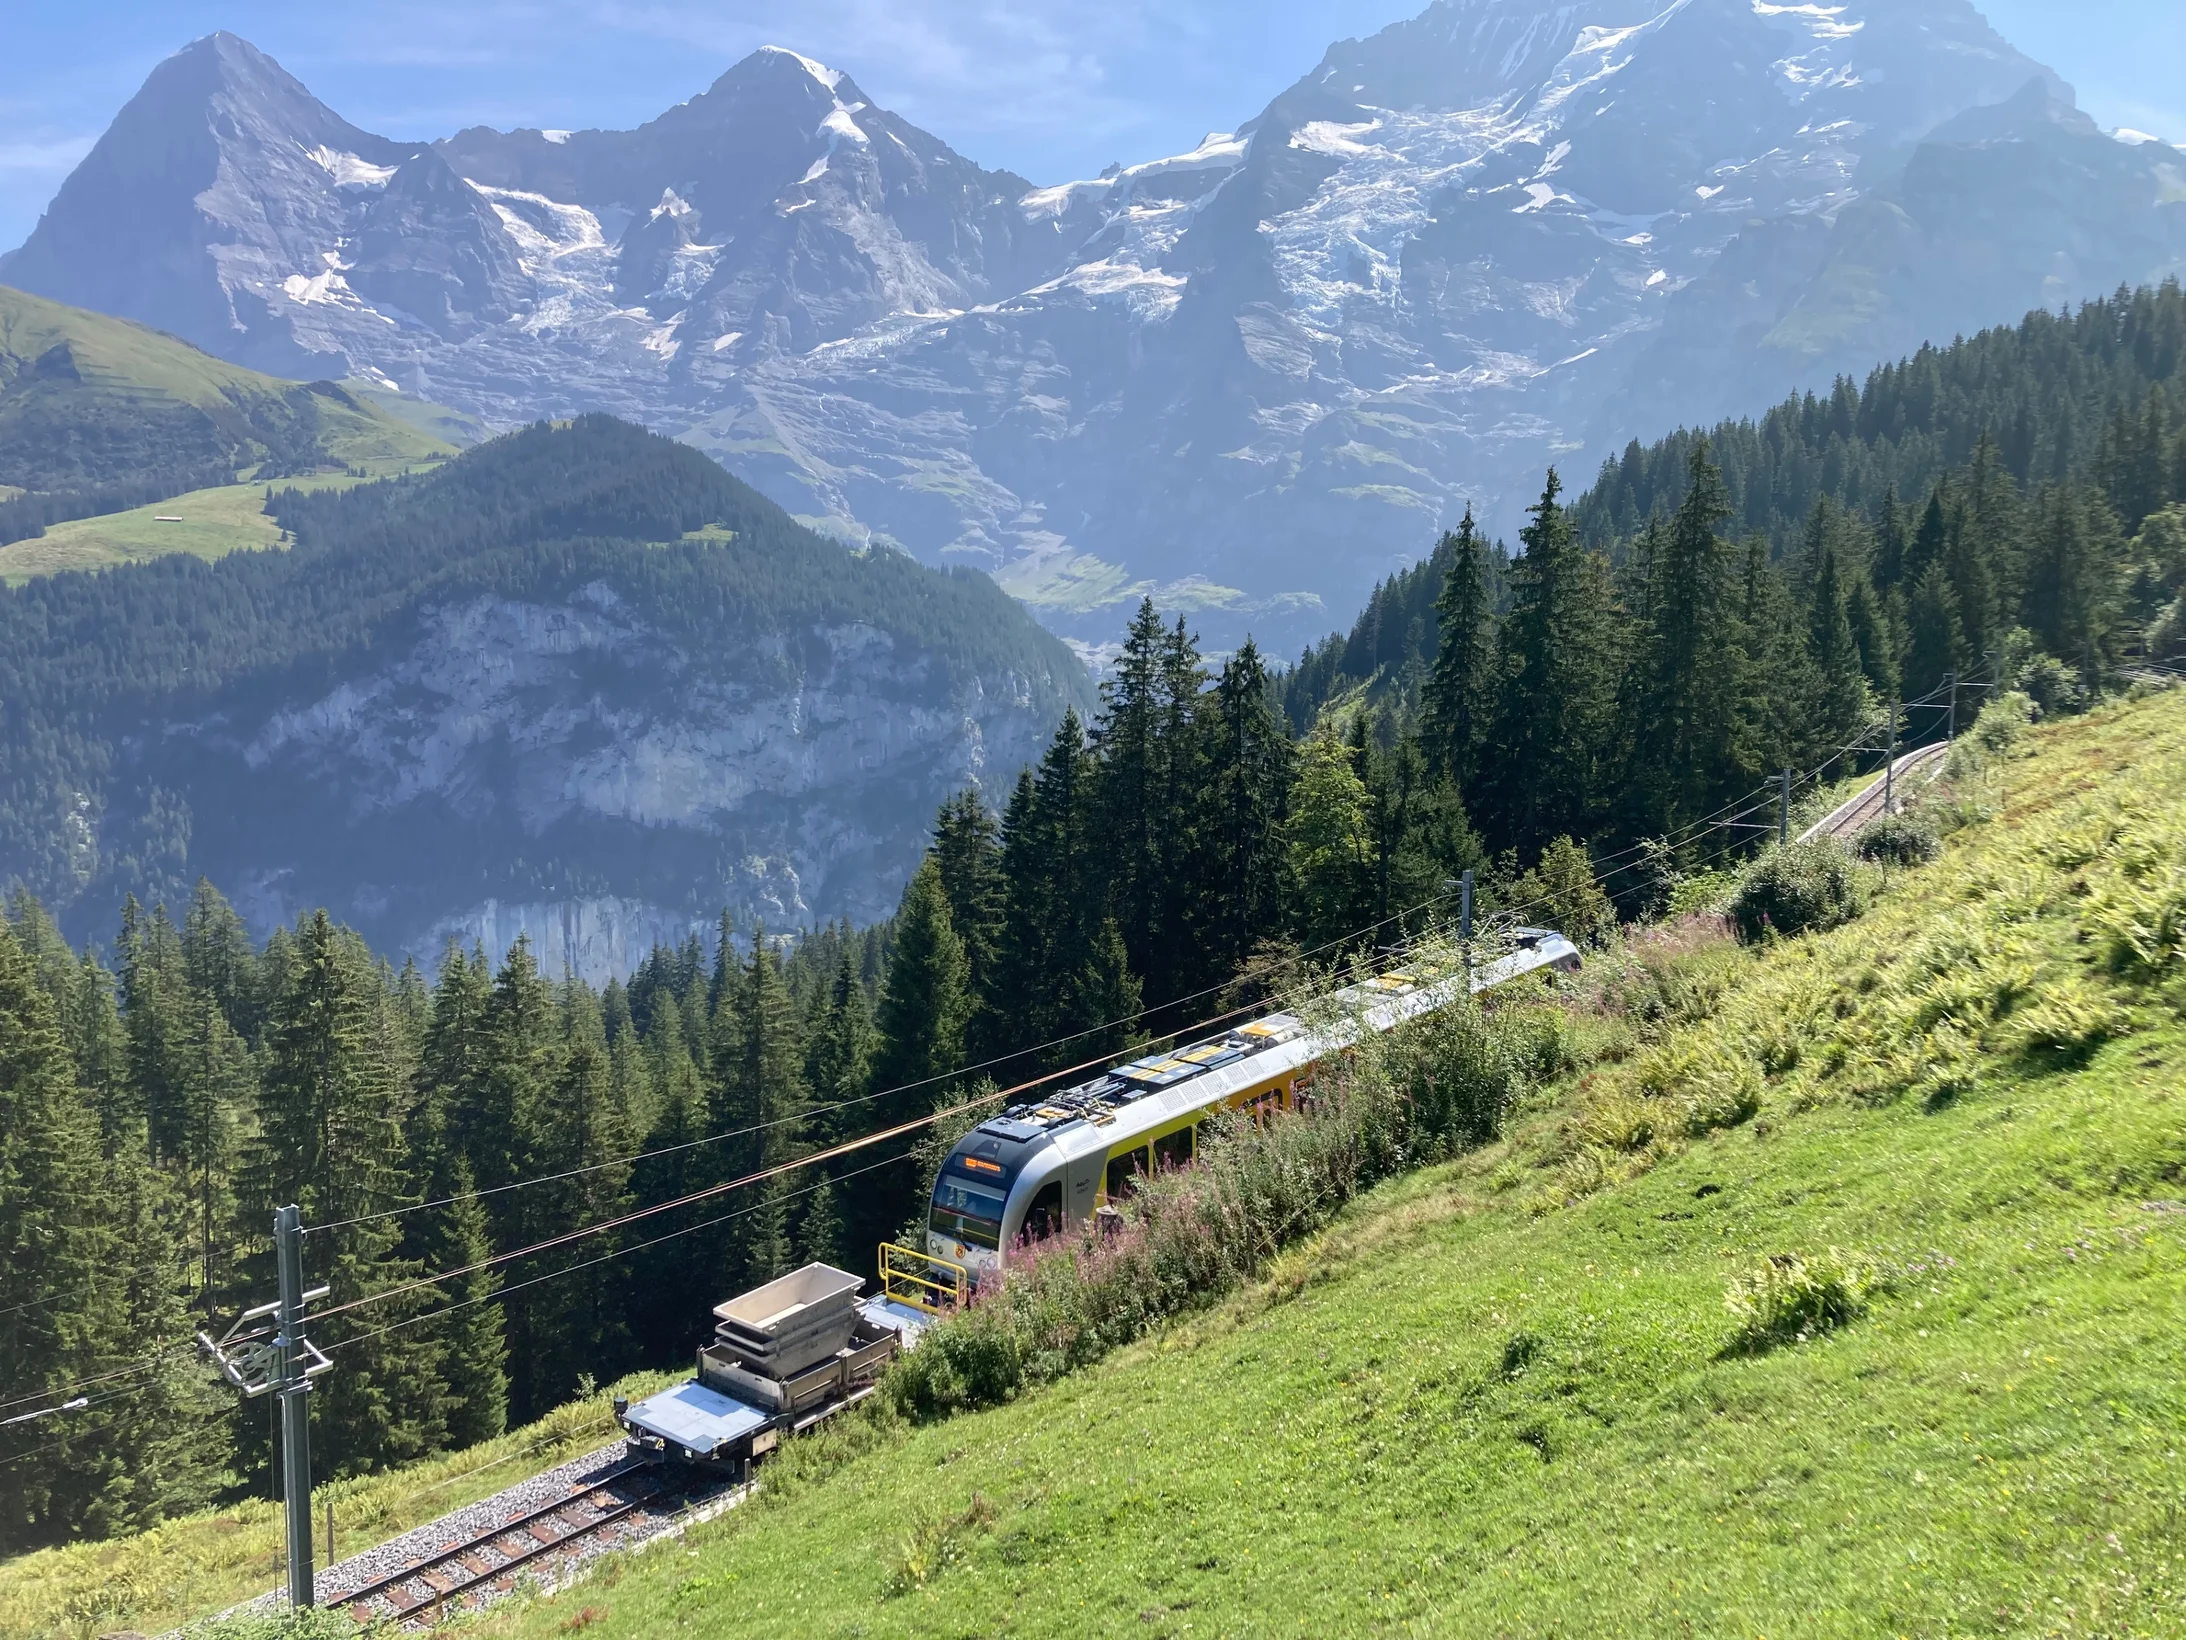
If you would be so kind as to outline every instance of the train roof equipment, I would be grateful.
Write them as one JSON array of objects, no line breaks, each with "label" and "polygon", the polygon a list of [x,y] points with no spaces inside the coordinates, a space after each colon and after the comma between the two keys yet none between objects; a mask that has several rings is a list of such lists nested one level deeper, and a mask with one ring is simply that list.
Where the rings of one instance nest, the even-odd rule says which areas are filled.
[{"label": "train roof equipment", "polygon": [[[1301,1064],[1353,1041],[1357,1028],[1349,1018],[1315,1031],[1296,1012],[1275,1012],[1210,1039],[1115,1066],[1088,1081],[1009,1108],[974,1131],[1023,1144],[1083,1121],[1103,1128],[1118,1120],[1119,1113],[1147,1098],[1211,1076],[1276,1048],[1297,1044]],[[1443,1007],[1467,988],[1466,976],[1390,972],[1334,991],[1329,1001],[1360,1011],[1366,1029],[1379,1032]],[[1543,968],[1575,972],[1581,961],[1577,947],[1554,930],[1523,928],[1513,931],[1514,950],[1471,971],[1469,989],[1476,994]]]}]

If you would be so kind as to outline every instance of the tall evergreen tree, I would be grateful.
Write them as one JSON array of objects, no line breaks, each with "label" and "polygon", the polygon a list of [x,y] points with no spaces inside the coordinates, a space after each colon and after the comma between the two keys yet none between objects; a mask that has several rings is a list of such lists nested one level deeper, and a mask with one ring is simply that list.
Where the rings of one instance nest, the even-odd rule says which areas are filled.
[{"label": "tall evergreen tree", "polygon": [[1287,827],[1288,887],[1297,939],[1307,950],[1319,950],[1338,941],[1369,920],[1364,914],[1371,896],[1371,841],[1368,830],[1366,789],[1355,768],[1355,752],[1326,721],[1300,747]]},{"label": "tall evergreen tree", "polygon": [[[655,1366],[668,1364],[687,1354],[711,1332],[710,1316],[690,1299],[721,1287],[726,1273],[718,1260],[722,1239],[690,1230],[730,1209],[724,1204],[705,1202],[645,1221],[645,1240],[656,1243],[635,1254],[629,1289],[631,1331],[641,1356]],[[653,1056],[663,1066],[658,1113],[643,1142],[644,1157],[633,1165],[630,1188],[636,1206],[655,1207],[690,1195],[725,1178],[715,1146],[702,1143],[713,1131],[696,1068],[681,1047],[679,1013],[665,1008],[656,1020]]]},{"label": "tall evergreen tree", "polygon": [[[517,938],[494,979],[483,1017],[484,1052],[472,1075],[450,1083],[449,1128],[480,1189],[496,1193],[530,1172],[532,1142],[542,1106],[560,1073],[561,1030],[552,991],[539,974],[526,937]],[[519,1192],[488,1196],[488,1213],[497,1245],[521,1245]]]},{"label": "tall evergreen tree", "polygon": [[144,916],[132,898],[125,904],[121,939],[123,1015],[129,1085],[146,1122],[155,1161],[170,1162],[182,1154],[187,1117],[181,1083],[181,1062],[189,1008],[181,944],[163,906]]},{"label": "tall evergreen tree", "polygon": [[[871,1075],[876,1093],[863,1127],[877,1131],[910,1120],[959,1095],[954,1075],[964,1063],[964,1032],[968,1009],[966,961],[950,921],[937,866],[929,856],[907,886],[897,916],[897,939],[886,974],[876,1017],[877,1035]],[[917,1180],[916,1163],[908,1159],[844,1183],[841,1200],[849,1248],[862,1260],[871,1260],[876,1245],[894,1233],[912,1207]]]},{"label": "tall evergreen tree", "polygon": [[209,1320],[229,1286],[234,1173],[238,1155],[238,1123],[255,1098],[254,1074],[247,1048],[232,1028],[215,992],[208,990],[192,996],[180,1055],[178,1097],[182,1112],[178,1165],[187,1201],[201,1306]]},{"label": "tall evergreen tree", "polygon": [[[953,922],[964,947],[975,1016],[981,1015],[993,987],[1005,912],[1005,896],[999,826],[978,790],[967,787],[944,802],[936,823],[933,851]],[[993,1037],[992,1021],[976,1016],[971,1027],[972,1040],[983,1043]]]},{"label": "tall evergreen tree", "polygon": [[[739,1175],[778,1166],[804,1152],[808,1097],[804,1077],[804,1045],[775,951],[762,928],[756,931],[752,959],[743,972],[737,1011],[740,1033],[733,1058],[723,1067],[715,1119],[719,1132],[745,1131],[742,1137],[724,1142],[731,1173]],[[735,1206],[750,1209],[735,1239],[742,1282],[748,1286],[785,1272],[790,1257],[791,1243],[785,1184],[773,1179],[742,1196]]]},{"label": "tall evergreen tree", "polygon": [[445,1444],[461,1447],[492,1438],[506,1427],[508,1404],[506,1319],[492,1296],[501,1283],[497,1271],[471,1269],[491,1254],[490,1221],[451,1123],[450,1104],[480,1084],[489,1050],[488,1017],[492,999],[490,968],[481,950],[471,959],[452,941],[445,952],[434,993],[407,1134],[411,1177],[426,1207],[404,1219],[401,1256],[427,1272],[472,1270],[438,1284],[434,1305],[446,1315],[424,1325],[439,1348],[439,1422]]},{"label": "tall evergreen tree", "polygon": [[1851,623],[1835,543],[1824,538],[1814,573],[1810,603],[1809,642],[1818,688],[1813,709],[1813,736],[1831,746],[1847,744],[1865,720],[1868,704],[1867,688],[1860,650]]},{"label": "tall evergreen tree", "polygon": [[[307,1274],[331,1286],[339,1303],[368,1297],[407,1283],[419,1271],[396,1257],[400,1220],[378,1216],[412,1204],[405,1187],[399,1075],[378,974],[360,942],[340,932],[322,910],[299,927],[291,983],[268,1020],[266,1061],[259,1092],[258,1125],[240,1192],[243,1235],[255,1251],[245,1271],[253,1291],[268,1288],[274,1279],[268,1229],[274,1208],[292,1202],[302,1207],[305,1224],[330,1226],[307,1242]],[[438,1349],[409,1324],[425,1301],[410,1293],[331,1320],[317,1342],[341,1345],[338,1370],[327,1374],[312,1397],[314,1461],[330,1474],[358,1474],[415,1457],[430,1449]]]},{"label": "tall evergreen tree", "polygon": [[1656,537],[1642,593],[1646,601],[1626,738],[1635,766],[1629,788],[1637,830],[1664,836],[1713,811],[1743,784],[1754,763],[1744,708],[1746,652],[1741,617],[1745,592],[1737,555],[1719,533],[1733,511],[1720,473],[1705,440],[1694,443],[1685,497],[1669,526]]},{"label": "tall evergreen tree", "polygon": [[213,999],[231,1030],[247,1041],[254,1037],[261,1022],[257,1005],[256,956],[241,918],[208,880],[199,879],[180,935],[184,980],[191,991]]},{"label": "tall evergreen tree", "polygon": [[[596,1001],[587,988],[574,980],[565,987],[560,1022],[563,1041],[555,1082],[536,1119],[528,1156],[535,1183],[517,1194],[524,1245],[619,1218],[627,1209],[631,1136],[619,1104]],[[626,1312],[619,1295],[623,1274],[616,1265],[593,1262],[617,1252],[619,1235],[610,1231],[534,1256],[518,1268],[520,1281],[553,1274],[554,1279],[509,1292],[502,1302],[508,1321],[511,1410],[519,1420],[533,1418],[574,1395],[580,1377],[613,1378],[628,1364]]]},{"label": "tall evergreen tree", "polygon": [[861,1097],[869,1085],[874,1036],[871,1014],[852,948],[845,942],[830,989],[808,1036],[804,1079],[816,1106],[810,1130],[815,1141],[825,1145],[853,1131],[862,1114],[861,1107],[840,1108],[844,1102]]},{"label": "tall evergreen tree", "polygon": [[1457,531],[1443,538],[1450,559],[1435,606],[1439,636],[1434,663],[1424,692],[1422,735],[1430,774],[1447,774],[1461,791],[1469,790],[1477,776],[1480,745],[1492,718],[1496,696],[1494,610],[1488,578],[1486,549],[1469,504]]},{"label": "tall evergreen tree", "polygon": [[1493,741],[1492,797],[1501,842],[1525,849],[1539,848],[1558,835],[1591,836],[1606,796],[1603,774],[1615,726],[1615,697],[1623,648],[1607,562],[1578,545],[1561,499],[1562,482],[1553,469],[1522,537],[1527,551],[1513,566],[1514,600],[1502,627],[1505,662]]},{"label": "tall evergreen tree", "polygon": [[1267,673],[1250,637],[1223,667],[1209,703],[1203,737],[1205,811],[1200,826],[1194,880],[1195,925],[1206,961],[1197,978],[1203,986],[1238,973],[1260,940],[1279,931],[1284,812],[1291,781],[1292,746],[1286,725],[1271,703]]},{"label": "tall evergreen tree", "polygon": [[[143,1362],[143,1339],[186,1331],[184,1298],[191,1261],[184,1206],[150,1158],[145,1123],[129,1103],[85,1087],[61,1021],[78,1000],[80,969],[37,903],[18,895],[1,925],[0,980],[0,1358],[9,1364],[11,1390],[60,1389],[63,1381]],[[0,1551],[134,1530],[211,1500],[223,1466],[213,1415],[221,1403],[192,1361],[155,1358],[150,1370],[55,1423],[37,1422],[17,1430],[40,1450],[36,1463],[9,1466],[20,1495],[0,1505]],[[119,1081],[123,1054],[109,986],[98,976],[105,1017],[90,1059],[106,1058],[106,1074]],[[0,1459],[14,1455],[0,1439]]]},{"label": "tall evergreen tree", "polygon": [[[1067,712],[1035,775],[1022,781],[1005,817],[1002,867],[1007,918],[985,1011],[997,1034],[980,1057],[1027,1049],[1063,1034],[1072,981],[1085,962],[1107,900],[1097,873],[1093,762],[1074,712]],[[1035,1066],[1062,1063],[1050,1050],[1004,1068],[1005,1076],[1018,1077]],[[885,988],[880,1019],[884,1043],[891,1037]],[[899,944],[909,931],[899,921]]]}]

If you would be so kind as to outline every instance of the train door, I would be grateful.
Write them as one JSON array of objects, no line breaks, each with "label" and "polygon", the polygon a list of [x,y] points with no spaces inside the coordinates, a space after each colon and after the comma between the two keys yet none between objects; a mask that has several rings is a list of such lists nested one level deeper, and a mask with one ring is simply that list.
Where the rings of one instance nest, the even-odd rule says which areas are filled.
[{"label": "train door", "polygon": [[1072,1160],[1068,1166],[1065,1195],[1065,1204],[1068,1223],[1081,1223],[1091,1218],[1095,1210],[1098,1192],[1102,1181],[1105,1159],[1102,1152],[1096,1150]]},{"label": "train door", "polygon": [[1063,1185],[1061,1180],[1054,1180],[1040,1187],[1027,1209],[1020,1236],[1025,1243],[1037,1243],[1060,1232],[1064,1228]]}]

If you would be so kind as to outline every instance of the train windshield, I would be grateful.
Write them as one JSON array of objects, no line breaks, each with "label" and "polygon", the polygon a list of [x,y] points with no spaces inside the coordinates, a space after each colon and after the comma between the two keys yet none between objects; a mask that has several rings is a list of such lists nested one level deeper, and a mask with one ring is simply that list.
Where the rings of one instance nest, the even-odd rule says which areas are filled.
[{"label": "train windshield", "polygon": [[967,1245],[999,1251],[1006,1196],[1001,1190],[946,1174],[937,1182],[930,1221],[932,1231],[953,1238]]}]

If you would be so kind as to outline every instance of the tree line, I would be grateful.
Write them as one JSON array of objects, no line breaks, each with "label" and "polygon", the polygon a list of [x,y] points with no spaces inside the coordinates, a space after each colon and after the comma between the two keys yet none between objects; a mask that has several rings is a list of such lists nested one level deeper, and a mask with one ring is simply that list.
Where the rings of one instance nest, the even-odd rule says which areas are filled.
[{"label": "tree line", "polygon": [[255,944],[220,894],[202,883],[179,922],[127,905],[112,963],[71,949],[37,903],[19,891],[0,923],[0,1398],[20,1412],[81,1392],[87,1407],[13,1430],[0,1454],[0,1552],[112,1533],[270,1483],[266,1406],[216,1386],[188,1339],[272,1293],[271,1212],[289,1201],[303,1206],[309,1278],[364,1306],[312,1328],[337,1364],[313,1393],[314,1463],[324,1475],[358,1474],[482,1440],[637,1366],[673,1364],[710,1330],[710,1303],[811,1257],[867,1265],[847,1239],[841,1192],[825,1182],[744,1192],[487,1271],[430,1279],[796,1156],[859,1119],[834,1103],[859,1096],[888,1042],[872,1025],[874,994],[887,998],[887,930],[815,929],[786,951],[762,930],[656,951],[629,980],[603,988],[541,974],[522,940],[498,963],[452,946],[431,982],[412,963],[395,970],[322,912]]}]

